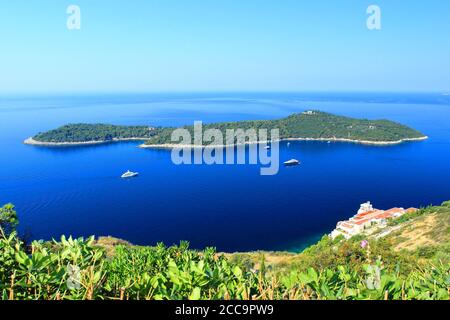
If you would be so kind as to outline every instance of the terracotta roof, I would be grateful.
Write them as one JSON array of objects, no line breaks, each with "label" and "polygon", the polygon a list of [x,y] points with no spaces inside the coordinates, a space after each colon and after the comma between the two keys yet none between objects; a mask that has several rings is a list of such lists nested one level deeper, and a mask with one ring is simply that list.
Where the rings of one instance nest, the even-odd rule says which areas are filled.
[{"label": "terracotta roof", "polygon": [[368,222],[370,222],[371,219],[363,219],[365,220],[361,220],[355,221],[355,224],[360,225],[364,224]]},{"label": "terracotta roof", "polygon": [[361,218],[373,213],[377,211],[378,210],[372,210],[370,211],[359,213],[356,215],[355,214],[355,218],[357,217],[361,217]]},{"label": "terracotta roof", "polygon": [[354,226],[354,225],[350,223],[345,222],[340,225],[343,226],[347,228],[353,228]]},{"label": "terracotta roof", "polygon": [[368,219],[374,217],[379,214],[384,213],[384,211],[380,210],[376,210],[361,214],[358,214],[352,218],[355,220]]},{"label": "terracotta roof", "polygon": [[387,212],[394,214],[395,213],[401,213],[405,211],[403,208],[393,208],[388,210],[384,211]]},{"label": "terracotta roof", "polygon": [[[383,219],[387,219],[392,218],[395,214],[399,213],[410,212],[414,212],[419,209],[414,208],[410,208],[406,210],[402,208],[393,208],[385,211],[377,209],[357,214],[349,220],[345,221],[338,222],[338,227],[341,227],[349,229],[353,229],[356,225],[360,226],[370,222],[374,220]],[[344,232],[346,231],[341,229],[340,231]]]},{"label": "terracotta roof", "polygon": [[393,215],[394,214],[389,212],[385,212],[381,214],[376,216],[376,219],[387,219],[392,217]]}]

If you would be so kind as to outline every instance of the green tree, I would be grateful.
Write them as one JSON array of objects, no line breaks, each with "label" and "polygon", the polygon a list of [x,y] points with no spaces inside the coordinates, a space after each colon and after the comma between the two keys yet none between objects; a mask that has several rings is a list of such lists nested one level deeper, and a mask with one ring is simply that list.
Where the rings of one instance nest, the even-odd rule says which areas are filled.
[{"label": "green tree", "polygon": [[0,208],[0,230],[1,228],[0,236],[6,237],[9,234],[15,230],[19,222],[15,208],[13,204],[7,204]]}]

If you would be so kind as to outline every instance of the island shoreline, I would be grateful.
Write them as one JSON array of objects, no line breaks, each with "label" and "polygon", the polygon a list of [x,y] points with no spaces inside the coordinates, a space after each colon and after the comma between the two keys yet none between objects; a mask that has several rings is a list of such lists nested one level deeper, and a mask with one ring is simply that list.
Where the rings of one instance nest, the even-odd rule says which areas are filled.
[{"label": "island shoreline", "polygon": [[[366,145],[382,146],[397,145],[406,142],[423,141],[429,139],[428,135],[423,137],[413,138],[408,138],[392,141],[381,141],[359,140],[340,138],[286,138],[277,140],[278,142],[293,141],[309,141],[332,142],[352,143]],[[269,144],[274,141],[255,141],[253,142],[247,142],[239,144],[225,145],[206,145],[198,146],[200,145],[178,144],[143,144],[139,145],[140,148],[157,149],[163,149],[186,148],[223,148],[246,145],[261,144]]]},{"label": "island shoreline", "polygon": [[[289,141],[310,141],[333,142],[353,143],[357,144],[381,146],[397,145],[406,142],[422,141],[430,138],[427,135],[422,137],[414,138],[408,138],[392,141],[380,141],[360,140],[341,138],[286,138],[278,140],[278,142]],[[49,142],[37,141],[31,137],[25,140],[24,139],[24,144],[38,146],[56,147],[75,146],[84,146],[105,144],[118,142],[135,141],[146,141],[149,139],[143,138],[116,138],[106,141],[96,141],[74,142]],[[189,148],[223,148],[242,145],[263,144],[268,144],[274,141],[256,141],[254,142],[246,142],[242,144],[224,145],[204,145],[200,146],[196,145],[170,144],[167,143],[163,144],[144,144],[139,145],[140,148],[157,149]]]},{"label": "island shoreline", "polygon": [[76,142],[49,142],[39,141],[32,138],[34,137],[31,137],[24,140],[23,143],[29,145],[47,147],[63,147],[68,146],[66,147],[75,146],[83,146],[96,145],[112,143],[120,142],[135,141],[145,141],[149,139],[143,138],[115,138],[111,140],[94,141]]}]

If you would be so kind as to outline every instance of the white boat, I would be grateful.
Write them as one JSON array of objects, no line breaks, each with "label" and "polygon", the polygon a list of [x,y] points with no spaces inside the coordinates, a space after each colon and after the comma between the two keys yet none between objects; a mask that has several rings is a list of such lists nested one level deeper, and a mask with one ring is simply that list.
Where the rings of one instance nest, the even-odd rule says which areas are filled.
[{"label": "white boat", "polygon": [[266,146],[265,145],[264,149],[268,150],[272,148],[270,146]]},{"label": "white boat", "polygon": [[120,178],[131,178],[136,176],[140,173],[136,172],[133,172],[129,170],[120,176],[122,177]]},{"label": "white boat", "polygon": [[295,159],[290,159],[292,160],[289,160],[285,162],[284,163],[285,166],[295,166],[300,164],[300,161]]}]

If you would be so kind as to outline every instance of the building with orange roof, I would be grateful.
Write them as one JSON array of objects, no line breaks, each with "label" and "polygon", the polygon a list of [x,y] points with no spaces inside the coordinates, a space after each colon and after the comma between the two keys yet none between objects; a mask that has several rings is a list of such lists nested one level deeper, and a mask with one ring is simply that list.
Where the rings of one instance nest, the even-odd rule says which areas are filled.
[{"label": "building with orange roof", "polygon": [[406,210],[403,208],[394,208],[390,209],[384,212],[391,214],[394,217],[399,217],[406,213]]},{"label": "building with orange roof", "polygon": [[388,210],[383,210],[375,209],[369,201],[361,205],[356,215],[355,215],[348,220],[338,222],[336,227],[330,235],[333,239],[340,235],[344,236],[347,239],[355,235],[360,234],[366,230],[376,227],[377,228],[383,228],[387,226],[387,220],[400,217],[405,214],[417,211],[415,208],[410,208],[406,210],[403,208],[392,208]]}]

